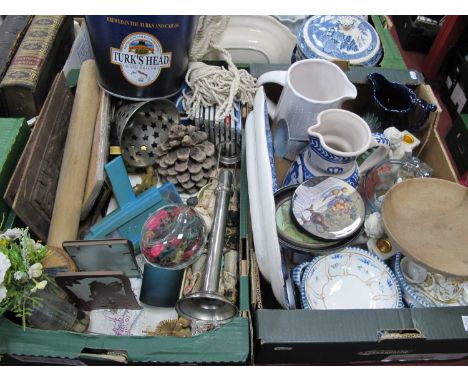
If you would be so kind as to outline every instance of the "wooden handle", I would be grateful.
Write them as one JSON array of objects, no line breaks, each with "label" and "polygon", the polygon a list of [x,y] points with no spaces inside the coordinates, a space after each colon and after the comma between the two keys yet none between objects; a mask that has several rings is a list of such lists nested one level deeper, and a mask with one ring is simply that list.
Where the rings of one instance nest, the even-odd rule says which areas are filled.
[{"label": "wooden handle", "polygon": [[94,60],[87,60],[82,64],[75,97],[60,173],[47,245],[61,247],[64,240],[76,240],[78,232],[83,198],[85,189],[95,125],[100,98],[96,66]]}]

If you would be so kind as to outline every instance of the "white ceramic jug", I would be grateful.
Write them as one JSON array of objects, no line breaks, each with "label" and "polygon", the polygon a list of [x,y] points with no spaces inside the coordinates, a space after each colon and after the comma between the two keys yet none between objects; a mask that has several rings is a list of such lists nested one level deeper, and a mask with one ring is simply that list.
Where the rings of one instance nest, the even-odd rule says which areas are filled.
[{"label": "white ceramic jug", "polygon": [[[364,173],[388,156],[389,146],[388,140],[382,133],[372,133],[366,122],[356,114],[345,110],[337,109],[331,109],[320,112],[315,125],[308,127],[309,146],[298,155],[290,168],[283,181],[283,186],[302,182],[317,176],[333,176],[342,179],[355,188],[358,186],[360,173]],[[358,157],[369,149],[376,148],[359,166],[357,162]]]},{"label": "white ceramic jug", "polygon": [[286,71],[274,71],[265,73],[258,78],[257,85],[260,86],[267,83],[274,83],[284,86],[278,104],[274,104],[271,100],[267,99],[268,112],[273,121],[275,156],[284,157],[290,160],[294,160],[299,152],[307,145],[308,139],[307,128],[316,123],[317,116],[321,111],[332,108],[340,108],[345,100],[357,98],[357,88],[350,82],[345,74],[337,65],[322,59],[307,59],[295,63]]}]

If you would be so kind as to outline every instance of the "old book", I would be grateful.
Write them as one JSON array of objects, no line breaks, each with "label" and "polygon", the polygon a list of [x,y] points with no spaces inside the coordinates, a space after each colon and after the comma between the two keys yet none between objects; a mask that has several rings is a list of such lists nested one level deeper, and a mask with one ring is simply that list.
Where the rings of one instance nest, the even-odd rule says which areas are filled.
[{"label": "old book", "polygon": [[5,17],[0,27],[0,81],[4,75],[12,59],[15,54],[20,43],[29,25],[32,18],[31,16],[18,16],[10,15]]},{"label": "old book", "polygon": [[4,197],[5,201],[10,204],[17,215],[41,240],[46,241],[53,209],[60,170],[74,98],[66,82],[64,75],[60,73],[56,78],[28,142],[9,184]]},{"label": "old book", "polygon": [[28,119],[37,116],[46,97],[49,88],[57,73],[62,69],[71,48],[74,34],[72,18],[67,16],[35,16],[30,25],[5,75],[0,84],[0,97],[4,106],[6,114],[11,117],[24,117]]},{"label": "old book", "polygon": [[[23,118],[0,118],[0,195],[3,195],[8,185],[8,183],[15,169],[17,163],[25,146],[29,136],[30,130]],[[10,208],[1,198],[0,201],[0,229],[2,229],[3,225],[6,221]]]}]

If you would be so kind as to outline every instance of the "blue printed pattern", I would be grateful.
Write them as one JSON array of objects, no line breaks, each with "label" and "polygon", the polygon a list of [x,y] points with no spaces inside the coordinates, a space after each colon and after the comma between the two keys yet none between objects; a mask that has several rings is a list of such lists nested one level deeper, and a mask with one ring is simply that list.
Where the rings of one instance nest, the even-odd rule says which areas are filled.
[{"label": "blue printed pattern", "polygon": [[343,168],[341,167],[328,167],[327,169],[327,173],[335,175],[338,174],[342,174],[343,172]]},{"label": "blue printed pattern", "polygon": [[309,136],[309,148],[325,160],[332,163],[342,164],[346,164],[350,163],[355,160],[355,157],[348,157],[335,155],[331,153],[324,149],[319,139],[314,136]]},{"label": "blue printed pattern", "polygon": [[264,107],[264,113],[265,127],[266,139],[271,170],[272,178],[272,185],[274,194],[278,189],[276,170],[274,156],[274,151],[272,139],[271,134],[269,119],[267,105],[265,100]]},{"label": "blue printed pattern", "polygon": [[[313,16],[305,21],[303,26],[298,34],[298,51],[295,55],[294,59],[317,58],[323,58],[318,56],[307,43],[305,38],[306,34],[313,45],[314,43],[314,48],[327,55],[338,59],[350,61],[361,61],[360,64],[367,66],[375,66],[380,60],[382,56],[382,51],[381,46],[376,52],[376,47],[381,45],[377,32],[368,22],[357,16]],[[352,29],[355,24],[358,31],[359,38],[355,39],[352,35],[347,34],[342,31],[342,23],[348,23]]]},{"label": "blue printed pattern", "polygon": [[[396,277],[401,287],[404,291],[406,293],[419,304],[423,307],[427,308],[437,306],[433,302],[426,298],[424,295],[417,293],[417,291],[411,288],[411,287],[406,281],[402,273],[400,266],[400,262],[402,258],[402,253],[397,253],[395,257],[394,268]],[[407,302],[408,306],[410,304],[414,306],[411,302]]]},{"label": "blue printed pattern", "polygon": [[381,133],[372,133],[372,135],[378,144],[385,145],[389,146],[390,144],[389,140]]},{"label": "blue printed pattern", "polygon": [[[288,185],[298,184],[317,176],[325,176],[328,174],[314,174],[307,166],[304,159],[304,156],[308,149],[300,153],[296,159],[291,165],[283,181],[282,187],[290,186]],[[349,184],[354,188],[357,188],[359,184],[359,170],[356,164],[354,171],[349,177],[345,178],[341,178]],[[340,174],[334,174],[337,175],[342,175]]]}]

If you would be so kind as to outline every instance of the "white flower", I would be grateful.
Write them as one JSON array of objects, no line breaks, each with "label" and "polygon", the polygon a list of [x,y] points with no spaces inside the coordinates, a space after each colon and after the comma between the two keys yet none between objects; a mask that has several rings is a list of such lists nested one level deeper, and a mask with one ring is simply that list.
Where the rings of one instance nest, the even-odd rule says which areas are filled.
[{"label": "white flower", "polygon": [[36,251],[42,249],[44,246],[41,244],[33,241],[34,248]]},{"label": "white flower", "polygon": [[12,228],[14,229],[9,229],[2,234],[1,233],[0,238],[5,239],[9,241],[15,240],[19,238],[23,235],[23,231],[25,230],[18,228]]},{"label": "white flower", "polygon": [[38,263],[34,263],[30,268],[29,267],[28,274],[31,279],[33,278],[36,278],[41,276],[43,267],[42,264]]},{"label": "white flower", "polygon": [[4,280],[6,273],[10,267],[11,265],[11,263],[9,259],[4,253],[0,252],[0,284],[2,284]]},{"label": "white flower", "polygon": [[5,299],[7,295],[7,291],[6,287],[2,284],[0,284],[0,303]]},{"label": "white flower", "polygon": [[31,292],[36,292],[37,290],[41,290],[45,288],[47,284],[47,281],[45,280],[42,281],[36,284],[34,288],[32,288]]},{"label": "white flower", "polygon": [[27,277],[27,274],[25,272],[21,271],[16,271],[14,274],[14,279],[17,281],[19,281]]}]

